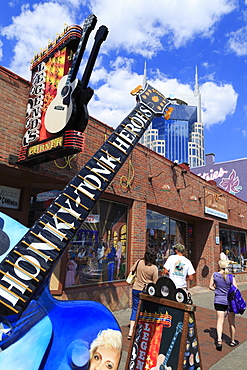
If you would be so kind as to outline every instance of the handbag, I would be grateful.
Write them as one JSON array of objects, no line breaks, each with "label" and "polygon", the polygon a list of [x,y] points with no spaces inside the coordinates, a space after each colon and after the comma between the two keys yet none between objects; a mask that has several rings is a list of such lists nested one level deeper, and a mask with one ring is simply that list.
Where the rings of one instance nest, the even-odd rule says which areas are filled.
[{"label": "handbag", "polygon": [[130,272],[126,280],[127,283],[131,285],[134,284],[135,279],[136,275],[137,268],[140,261],[140,259],[137,263],[134,271],[130,271]]},{"label": "handbag", "polygon": [[231,274],[228,274],[229,277],[231,285],[229,290],[228,293],[228,298],[229,304],[228,311],[231,311],[235,313],[236,314],[243,314],[246,308],[246,303],[241,294],[241,293],[238,288],[236,288],[233,284],[233,278]]}]

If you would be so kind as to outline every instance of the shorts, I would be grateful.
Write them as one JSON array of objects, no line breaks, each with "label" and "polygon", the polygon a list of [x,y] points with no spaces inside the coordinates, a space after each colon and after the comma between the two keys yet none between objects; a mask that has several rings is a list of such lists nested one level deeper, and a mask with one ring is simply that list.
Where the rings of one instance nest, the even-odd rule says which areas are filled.
[{"label": "shorts", "polygon": [[214,306],[215,310],[218,311],[227,311],[228,307],[228,305],[221,304],[215,303]]}]

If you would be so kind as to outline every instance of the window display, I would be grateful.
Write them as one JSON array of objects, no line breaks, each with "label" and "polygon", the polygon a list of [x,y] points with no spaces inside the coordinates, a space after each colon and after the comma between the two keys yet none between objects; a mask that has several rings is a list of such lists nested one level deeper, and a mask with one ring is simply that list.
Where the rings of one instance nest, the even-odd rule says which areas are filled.
[{"label": "window display", "polygon": [[100,200],[95,206],[71,242],[68,248],[66,271],[65,287],[103,282],[107,282],[125,279],[125,268],[127,245],[127,217],[128,209],[127,205],[104,200]]},{"label": "window display", "polygon": [[157,212],[151,210],[147,210],[147,223],[146,236],[147,247],[155,248],[157,252],[157,265],[161,270],[165,262],[169,255],[173,253],[172,246],[178,243],[182,243],[186,247],[186,251],[185,256],[189,257],[188,256],[188,227],[186,222],[175,220]]},{"label": "window display", "polygon": [[229,266],[229,271],[234,273],[238,272],[247,271],[247,261],[246,240],[246,236],[244,232],[240,232],[231,230],[221,229],[220,232],[220,240],[222,248],[222,252],[224,252],[230,261]]}]

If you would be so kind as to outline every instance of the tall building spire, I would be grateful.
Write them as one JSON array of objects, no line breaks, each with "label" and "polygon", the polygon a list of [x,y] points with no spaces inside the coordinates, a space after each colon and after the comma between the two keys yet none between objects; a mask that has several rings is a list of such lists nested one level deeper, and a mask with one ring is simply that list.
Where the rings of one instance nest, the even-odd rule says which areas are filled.
[{"label": "tall building spire", "polygon": [[143,83],[143,89],[145,86],[147,81],[146,80],[146,60],[144,63],[144,68]]},{"label": "tall building spire", "polygon": [[201,110],[201,95],[198,82],[198,70],[196,65],[195,82],[195,88],[194,93],[197,98],[197,122],[202,123]]}]

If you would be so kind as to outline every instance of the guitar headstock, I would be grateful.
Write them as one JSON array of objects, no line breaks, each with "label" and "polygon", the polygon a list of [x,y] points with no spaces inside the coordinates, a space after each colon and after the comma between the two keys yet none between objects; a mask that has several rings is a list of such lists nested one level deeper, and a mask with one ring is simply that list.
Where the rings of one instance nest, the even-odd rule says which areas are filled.
[{"label": "guitar headstock", "polygon": [[183,324],[181,321],[177,323],[176,331],[179,333],[181,333],[183,328]]},{"label": "guitar headstock", "polygon": [[97,22],[97,18],[94,14],[90,14],[86,19],[83,24],[83,30],[92,31],[94,29]]},{"label": "guitar headstock", "polygon": [[137,96],[138,102],[140,101],[141,102],[149,107],[157,115],[163,115],[168,105],[171,103],[169,99],[165,98],[164,95],[159,92],[159,91],[148,84],[147,83],[144,89],[145,90],[139,90],[141,91],[137,92]]}]

